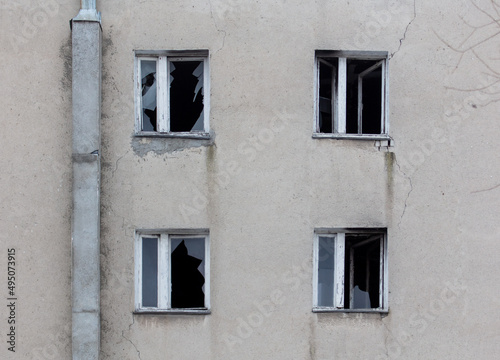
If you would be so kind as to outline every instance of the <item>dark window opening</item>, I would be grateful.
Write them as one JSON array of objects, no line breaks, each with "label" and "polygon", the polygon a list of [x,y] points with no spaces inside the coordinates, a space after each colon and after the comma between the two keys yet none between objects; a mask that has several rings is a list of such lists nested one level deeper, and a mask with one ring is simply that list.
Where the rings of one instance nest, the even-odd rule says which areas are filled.
[{"label": "dark window opening", "polygon": [[381,249],[383,238],[381,235],[367,234],[346,234],[345,239],[345,279],[344,296],[346,309],[367,309],[380,307],[381,266]]},{"label": "dark window opening", "polygon": [[382,68],[379,60],[357,60],[347,59],[347,83],[346,106],[346,133],[353,134],[381,134],[382,90]]},{"label": "dark window opening", "polygon": [[142,240],[142,305],[145,307],[157,307],[158,303],[158,238],[143,237]]},{"label": "dark window opening", "polygon": [[170,61],[170,131],[175,132],[180,132],[203,131],[204,127],[203,121],[204,117],[203,110],[204,110],[203,95],[203,61]]},{"label": "dark window opening", "polygon": [[330,133],[334,132],[334,126],[333,122],[334,118],[334,106],[336,87],[336,77],[338,60],[337,58],[325,60],[321,59],[319,63],[320,68],[319,87],[319,128],[321,133]]},{"label": "dark window opening", "polygon": [[204,287],[205,281],[205,238],[172,238],[171,243],[172,252],[171,255],[171,308],[205,308],[205,303]]}]

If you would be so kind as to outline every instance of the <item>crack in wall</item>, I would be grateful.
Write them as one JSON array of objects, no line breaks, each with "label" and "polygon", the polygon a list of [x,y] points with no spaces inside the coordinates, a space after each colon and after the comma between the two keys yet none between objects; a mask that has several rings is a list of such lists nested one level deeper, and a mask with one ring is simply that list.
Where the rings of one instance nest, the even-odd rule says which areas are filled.
[{"label": "crack in wall", "polygon": [[471,194],[483,192],[487,192],[495,189],[499,187],[500,187],[500,184],[498,184],[490,188],[481,190],[472,191]]},{"label": "crack in wall", "polygon": [[224,30],[219,28],[216,21],[214,16],[213,11],[212,1],[210,0],[208,0],[210,11],[211,18],[214,24],[216,31],[223,34],[222,44],[220,48],[216,50],[214,54],[215,54],[220,51],[224,47],[225,43],[225,39],[227,35],[227,32]]},{"label": "crack in wall", "polygon": [[384,321],[381,321],[381,322],[383,326],[386,330],[385,332],[384,347],[386,357],[389,359],[390,357],[388,348],[389,338],[391,334],[391,332],[387,325]]},{"label": "crack in wall", "polygon": [[416,18],[417,17],[416,8],[416,0],[414,0],[413,5],[413,17],[407,25],[406,27],[402,39],[401,37],[399,41],[400,43],[398,49],[390,55],[389,59],[393,58],[396,53],[401,49],[403,41],[406,39],[406,35],[410,26]]},{"label": "crack in wall", "polygon": [[406,174],[401,168],[397,160],[397,157],[394,157],[394,160],[398,169],[399,172],[402,173],[405,178],[408,179],[410,186],[410,190],[409,190],[405,199],[404,206],[403,210],[398,223],[398,228],[400,228],[401,223],[406,211],[407,207],[407,203],[411,193],[413,190],[413,186],[411,177]]},{"label": "crack in wall", "polygon": [[113,170],[112,171],[111,179],[113,179],[118,168],[118,163],[122,158],[128,154],[130,150],[127,150],[126,153],[119,157],[115,162],[115,169]]},{"label": "crack in wall", "polygon": [[315,341],[314,341],[316,337],[315,332],[315,325],[313,322],[313,320],[312,319],[309,323],[310,330],[309,337],[308,346],[309,344],[309,356],[310,360],[314,360],[316,357],[316,352]]},{"label": "crack in wall", "polygon": [[[141,360],[141,354],[137,347],[129,338],[125,337],[124,332],[126,330],[122,330],[122,337],[130,343],[135,349],[137,353],[138,357],[139,360]],[[129,325],[128,330],[130,333],[131,328],[135,323],[135,319],[133,314],[132,317],[133,322]]]}]

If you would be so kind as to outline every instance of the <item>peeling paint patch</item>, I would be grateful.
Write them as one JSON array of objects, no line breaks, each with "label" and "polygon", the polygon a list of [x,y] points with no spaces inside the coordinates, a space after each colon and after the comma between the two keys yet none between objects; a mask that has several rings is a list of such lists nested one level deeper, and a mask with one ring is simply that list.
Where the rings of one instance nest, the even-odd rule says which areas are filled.
[{"label": "peeling paint patch", "polygon": [[132,148],[135,154],[141,157],[145,157],[150,151],[157,155],[162,155],[191,148],[194,148],[214,145],[215,139],[213,136],[209,139],[197,139],[175,138],[164,138],[142,137],[137,137],[133,136],[131,143]]}]

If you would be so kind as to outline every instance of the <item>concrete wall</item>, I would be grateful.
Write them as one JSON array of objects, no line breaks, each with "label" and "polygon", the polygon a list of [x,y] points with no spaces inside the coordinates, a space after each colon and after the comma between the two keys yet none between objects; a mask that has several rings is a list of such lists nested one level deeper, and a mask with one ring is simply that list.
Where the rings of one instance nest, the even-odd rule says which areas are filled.
[{"label": "concrete wall", "polygon": [[[0,243],[0,267],[3,273],[0,277],[2,305],[0,325],[1,336],[0,359],[71,359],[71,183],[72,176],[71,155],[72,112],[71,107],[71,34],[68,21],[78,13],[79,2],[50,0],[38,1],[23,0],[19,1],[1,1],[0,6],[0,80],[0,107],[2,114],[0,137],[1,148],[0,153],[0,227],[2,231]],[[16,248],[16,344],[15,353],[7,350],[7,335],[10,330],[7,318],[7,252],[8,248]]]},{"label": "concrete wall", "polygon": [[[490,359],[498,348],[496,297],[498,278],[491,255],[498,247],[494,214],[499,204],[499,191],[474,192],[496,186],[499,182],[495,141],[499,131],[495,123],[498,104],[479,99],[463,100],[480,93],[451,90],[477,88],[488,70],[479,57],[468,51],[462,56],[447,45],[460,46],[472,30],[459,17],[478,25],[489,21],[470,1],[447,3],[377,1],[369,5],[365,2],[293,1],[160,3],[126,2],[101,4],[106,47],[104,51],[103,184],[103,258],[103,358],[132,357],[142,358],[267,359],[469,358],[477,356]],[[133,139],[133,49],[209,49],[211,78],[211,128],[215,135],[215,145],[169,152],[160,150],[171,140]],[[390,51],[390,133],[396,145],[388,150],[376,148],[373,142],[312,139],[314,49],[383,50]],[[212,314],[208,316],[161,316],[133,315],[133,236],[136,228],[173,228],[177,227],[209,228],[211,233]],[[389,241],[389,314],[312,314],[312,260],[313,228],[323,226],[387,226]],[[483,60],[498,71],[500,67],[491,59],[496,51],[492,45],[478,48]],[[478,42],[485,34],[476,33],[467,44]],[[448,109],[462,113],[458,118],[448,113]],[[270,303],[272,297],[279,294],[276,305]]]},{"label": "concrete wall", "polygon": [[[489,0],[479,0],[477,9],[470,0],[434,2],[412,1],[337,2],[325,1],[194,1],[190,2],[156,1],[109,1],[97,3],[103,17],[103,64],[101,246],[101,359],[423,359],[490,359],[500,352],[498,296],[498,227],[496,219],[500,203],[500,171],[497,152],[499,97],[496,86],[484,88],[499,78],[498,41],[496,25],[473,29],[498,17]],[[2,186],[1,217],[5,248],[16,245],[20,252],[19,288],[22,307],[19,343],[25,358],[32,358],[32,350],[56,342],[57,358],[70,358],[70,328],[63,330],[70,319],[70,157],[71,153],[70,92],[66,60],[70,34],[67,20],[75,16],[79,4],[59,3],[58,12],[15,52],[3,53],[2,82],[2,101],[7,127],[2,133]],[[133,67],[135,50],[206,49],[210,50],[212,144],[169,151],[173,139],[134,139]],[[389,71],[390,134],[396,144],[387,150],[367,141],[312,139],[315,49],[381,50],[390,52]],[[209,228],[211,245],[211,315],[134,315],[134,231],[141,228]],[[312,277],[313,231],[315,227],[387,227],[389,254],[389,315],[367,314],[312,313]],[[2,10],[2,30],[7,34],[23,25]]]}]

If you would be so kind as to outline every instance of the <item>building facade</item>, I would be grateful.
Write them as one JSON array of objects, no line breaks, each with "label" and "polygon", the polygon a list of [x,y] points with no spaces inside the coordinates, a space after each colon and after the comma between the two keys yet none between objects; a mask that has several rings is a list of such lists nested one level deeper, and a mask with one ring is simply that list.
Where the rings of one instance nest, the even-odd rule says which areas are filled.
[{"label": "building facade", "polygon": [[3,118],[1,171],[2,279],[2,359],[385,359],[494,359],[500,350],[499,273],[499,249],[500,172],[498,150],[500,7],[494,0],[426,1],[219,1],[99,1],[83,1],[21,0],[1,3],[2,97]]}]

